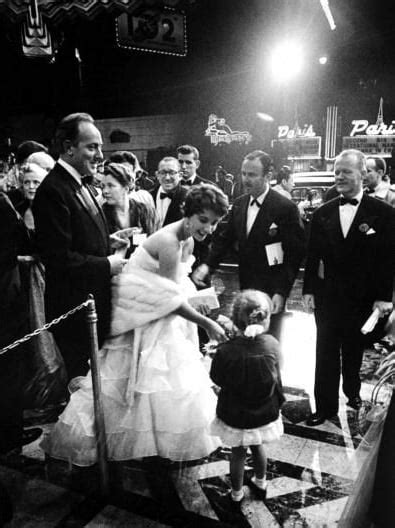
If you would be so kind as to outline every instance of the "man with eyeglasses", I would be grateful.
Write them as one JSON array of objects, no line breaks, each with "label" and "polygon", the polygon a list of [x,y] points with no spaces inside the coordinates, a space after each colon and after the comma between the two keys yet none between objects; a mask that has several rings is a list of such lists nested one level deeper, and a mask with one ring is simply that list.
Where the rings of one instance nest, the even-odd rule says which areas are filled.
[{"label": "man with eyeglasses", "polygon": [[165,157],[159,162],[156,174],[158,184],[151,192],[155,204],[156,214],[156,230],[168,224],[176,221],[182,218],[182,207],[187,193],[187,189],[180,185],[180,166],[176,158],[172,157]]}]

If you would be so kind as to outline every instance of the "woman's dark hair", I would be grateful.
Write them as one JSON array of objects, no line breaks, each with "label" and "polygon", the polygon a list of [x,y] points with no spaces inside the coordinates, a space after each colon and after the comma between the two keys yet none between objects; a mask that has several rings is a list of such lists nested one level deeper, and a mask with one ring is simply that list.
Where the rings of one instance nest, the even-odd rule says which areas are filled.
[{"label": "woman's dark hair", "polygon": [[218,216],[223,217],[228,211],[229,204],[227,196],[216,186],[209,184],[203,184],[203,183],[191,187],[186,197],[184,207],[184,217],[191,217],[192,215],[201,213],[207,210],[214,212]]},{"label": "woman's dark hair", "polygon": [[133,166],[134,170],[136,167],[138,162],[137,158],[135,154],[129,151],[116,151],[110,155],[109,160],[110,163],[128,163]]},{"label": "woman's dark hair", "polygon": [[22,164],[32,153],[39,152],[44,152],[48,153],[47,147],[40,143],[36,141],[32,140],[26,140],[19,144],[16,150],[15,160],[17,164]]},{"label": "woman's dark hair", "polygon": [[104,167],[104,176],[109,175],[115,179],[124,187],[129,187],[131,181],[131,177],[129,173],[128,168],[122,164],[118,163],[107,163]]}]

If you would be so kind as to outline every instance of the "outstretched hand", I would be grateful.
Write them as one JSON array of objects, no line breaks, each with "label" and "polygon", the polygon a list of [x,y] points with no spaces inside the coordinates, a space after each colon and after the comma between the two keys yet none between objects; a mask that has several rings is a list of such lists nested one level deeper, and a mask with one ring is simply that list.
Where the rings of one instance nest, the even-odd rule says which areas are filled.
[{"label": "outstretched hand", "polygon": [[214,321],[210,319],[206,320],[208,321],[207,325],[205,329],[211,341],[223,342],[228,340],[228,337],[226,335],[225,331],[219,324]]}]

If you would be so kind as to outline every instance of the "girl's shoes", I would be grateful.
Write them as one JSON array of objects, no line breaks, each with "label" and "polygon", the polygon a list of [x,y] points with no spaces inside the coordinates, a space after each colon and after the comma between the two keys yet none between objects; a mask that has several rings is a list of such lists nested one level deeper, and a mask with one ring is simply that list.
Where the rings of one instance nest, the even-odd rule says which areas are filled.
[{"label": "girl's shoes", "polygon": [[233,502],[239,503],[243,500],[244,496],[244,493],[242,489],[240,491],[236,491],[232,489],[231,488],[230,494],[230,498],[231,498]]},{"label": "girl's shoes", "polygon": [[246,483],[250,488],[254,490],[255,494],[256,495],[262,500],[266,500],[267,488],[267,483],[266,479],[257,479],[255,475],[251,478],[247,477],[245,478],[246,482]]}]

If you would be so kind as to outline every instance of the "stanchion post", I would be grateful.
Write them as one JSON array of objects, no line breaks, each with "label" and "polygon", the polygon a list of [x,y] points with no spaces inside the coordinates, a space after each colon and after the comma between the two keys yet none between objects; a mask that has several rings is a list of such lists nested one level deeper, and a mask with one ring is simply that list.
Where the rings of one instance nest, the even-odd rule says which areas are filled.
[{"label": "stanchion post", "polygon": [[93,395],[95,422],[95,427],[97,448],[98,460],[100,475],[100,482],[101,492],[103,496],[109,495],[109,480],[107,456],[107,448],[105,423],[101,389],[101,382],[98,361],[98,349],[97,328],[96,324],[98,319],[97,316],[95,303],[93,295],[89,294],[88,298],[87,315],[87,319],[89,331],[90,355]]}]

